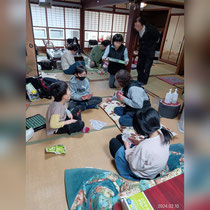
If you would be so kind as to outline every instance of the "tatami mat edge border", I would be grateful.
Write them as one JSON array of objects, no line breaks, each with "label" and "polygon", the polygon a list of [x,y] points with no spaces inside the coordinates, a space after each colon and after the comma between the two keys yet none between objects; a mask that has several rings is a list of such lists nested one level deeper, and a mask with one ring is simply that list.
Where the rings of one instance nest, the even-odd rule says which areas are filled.
[{"label": "tatami mat edge border", "polygon": [[[78,135],[83,134],[82,132],[76,132],[78,133],[73,133],[70,135],[66,134],[56,135],[56,134],[50,138],[51,137],[47,138],[34,141],[31,141],[30,143],[30,141],[26,143],[26,147],[27,146],[40,143],[46,142],[59,139],[65,137],[70,137]],[[109,125],[111,126],[107,126],[101,129],[102,130],[116,127],[118,126],[114,125]],[[91,129],[90,132],[91,133],[97,131],[101,131],[99,130]]]},{"label": "tatami mat edge border", "polygon": [[[51,103],[45,103],[43,104],[30,104],[29,107],[32,106],[40,106],[49,105]],[[100,98],[106,98],[111,97],[113,96],[103,96]]]}]

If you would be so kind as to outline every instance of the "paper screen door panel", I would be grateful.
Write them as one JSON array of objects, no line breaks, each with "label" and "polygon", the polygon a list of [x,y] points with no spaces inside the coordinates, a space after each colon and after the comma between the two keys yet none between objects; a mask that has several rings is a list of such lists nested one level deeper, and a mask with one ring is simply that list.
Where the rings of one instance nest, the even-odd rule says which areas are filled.
[{"label": "paper screen door panel", "polygon": [[113,32],[124,32],[125,28],[125,23],[126,15],[118,14],[114,14],[113,27]]},{"label": "paper screen door panel", "polygon": [[175,34],[171,49],[169,56],[169,59],[168,60],[172,62],[177,63],[177,62],[181,48],[183,42],[184,36],[184,16],[179,16],[179,18]]},{"label": "paper screen door panel", "polygon": [[103,31],[110,32],[112,28],[112,24],[109,24],[113,22],[112,21],[113,15],[110,13],[106,13],[100,12],[100,18],[99,31]]},{"label": "paper screen door panel", "polygon": [[163,50],[161,58],[167,60],[168,60],[172,45],[174,37],[174,36],[176,29],[179,17],[180,16],[171,16],[171,17],[167,33],[166,39],[165,41]]},{"label": "paper screen door panel", "polygon": [[95,31],[93,30],[97,31],[98,30],[98,26],[99,12],[85,11],[85,30],[91,30]]}]

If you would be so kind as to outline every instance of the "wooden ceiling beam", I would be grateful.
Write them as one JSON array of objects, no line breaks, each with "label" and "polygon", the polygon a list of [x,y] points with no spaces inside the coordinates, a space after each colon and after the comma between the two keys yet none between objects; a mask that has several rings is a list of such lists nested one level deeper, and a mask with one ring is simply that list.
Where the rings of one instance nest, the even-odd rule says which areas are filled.
[{"label": "wooden ceiling beam", "polygon": [[[68,1],[52,1],[52,6],[56,6],[69,7],[74,7],[81,8],[82,7],[80,3],[76,3],[75,1],[75,3]],[[34,3],[39,4],[39,0],[28,0],[31,2],[29,3]]]},{"label": "wooden ceiling beam", "polygon": [[81,2],[82,4],[83,9],[87,9],[100,7],[109,6],[113,5],[118,4],[128,3],[130,1],[128,0],[84,0]]},{"label": "wooden ceiling beam", "polygon": [[168,7],[177,8],[184,9],[184,2],[179,1],[165,0],[144,0],[145,3],[155,5]]}]

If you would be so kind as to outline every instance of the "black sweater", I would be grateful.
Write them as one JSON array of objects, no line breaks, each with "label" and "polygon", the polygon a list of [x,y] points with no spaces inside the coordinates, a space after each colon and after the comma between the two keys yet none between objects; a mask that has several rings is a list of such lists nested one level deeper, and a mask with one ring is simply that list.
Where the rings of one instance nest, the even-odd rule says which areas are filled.
[{"label": "black sweater", "polygon": [[160,38],[160,34],[158,30],[153,25],[147,24],[145,26],[145,31],[142,37],[140,37],[139,42],[139,54],[142,54],[150,56],[154,56],[155,50],[156,45],[159,38]]}]

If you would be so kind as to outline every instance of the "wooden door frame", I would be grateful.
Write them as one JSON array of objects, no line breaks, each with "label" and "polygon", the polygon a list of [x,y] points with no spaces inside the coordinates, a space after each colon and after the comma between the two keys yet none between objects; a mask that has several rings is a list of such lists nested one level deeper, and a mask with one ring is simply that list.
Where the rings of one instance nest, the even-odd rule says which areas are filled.
[{"label": "wooden door frame", "polygon": [[[34,55],[35,56],[34,60],[35,68],[33,72],[28,73],[26,69],[26,77],[29,76],[38,76],[39,74],[37,62],[37,57],[35,49],[35,41],[33,27],[32,16],[31,7],[30,0],[27,0],[26,5],[26,10],[28,10],[29,19],[28,20],[26,15],[26,21],[30,21],[31,23],[32,35],[32,39],[30,43],[27,43],[28,40],[26,38],[26,44],[31,44],[33,45]],[[26,46],[26,55],[27,53],[27,47],[29,46]],[[26,37],[27,35],[27,28],[26,30]],[[28,24],[26,22],[26,28]],[[27,11],[26,12],[27,14]],[[26,67],[27,69],[27,66]]]},{"label": "wooden door frame", "polygon": [[166,63],[176,66],[177,66],[179,62],[179,57],[177,63],[172,62],[164,59],[160,57],[162,57],[162,55],[164,46],[168,30],[170,21],[171,20],[171,16],[179,16],[183,15],[184,17],[184,13],[175,13],[171,14],[171,10],[172,10],[170,7],[170,11],[169,11],[166,23],[167,24],[164,31],[163,38],[161,44],[160,51],[160,55],[159,60]]},{"label": "wooden door frame", "polygon": [[183,45],[181,48],[181,50],[179,58],[177,62],[177,66],[175,74],[179,74],[180,70],[182,66],[182,62],[184,62],[184,42]]},{"label": "wooden door frame", "polygon": [[[164,28],[164,32],[163,34],[164,36],[166,29],[165,31],[166,27],[167,25],[168,27],[168,21],[167,23],[169,16],[169,15],[171,12],[171,8],[167,7],[169,8],[159,8],[149,9],[145,9],[142,11],[140,9],[140,15],[141,17],[141,12],[154,12],[168,11],[168,14]],[[133,41],[135,48],[133,49],[136,49],[137,42],[139,37],[139,35],[136,35]],[[138,56],[138,54],[136,55],[134,55],[132,51],[128,51],[132,54],[132,57],[131,58]],[[129,61],[129,66],[128,64],[127,69],[130,69],[131,65]],[[127,47],[128,49],[129,50],[129,47]],[[131,61],[132,63],[132,60]]]},{"label": "wooden door frame", "polygon": [[[167,20],[168,21],[169,14],[171,13],[171,8],[156,8],[154,9],[145,9],[141,12],[155,12],[168,11],[168,14],[164,28],[164,33],[165,31],[165,29],[168,24]],[[164,34],[163,35],[164,37]]]},{"label": "wooden door frame", "polygon": [[141,12],[145,12],[150,11],[148,12],[157,11],[171,11],[171,8],[167,7],[169,8],[157,8],[151,9],[153,8],[147,9],[146,8]]}]

